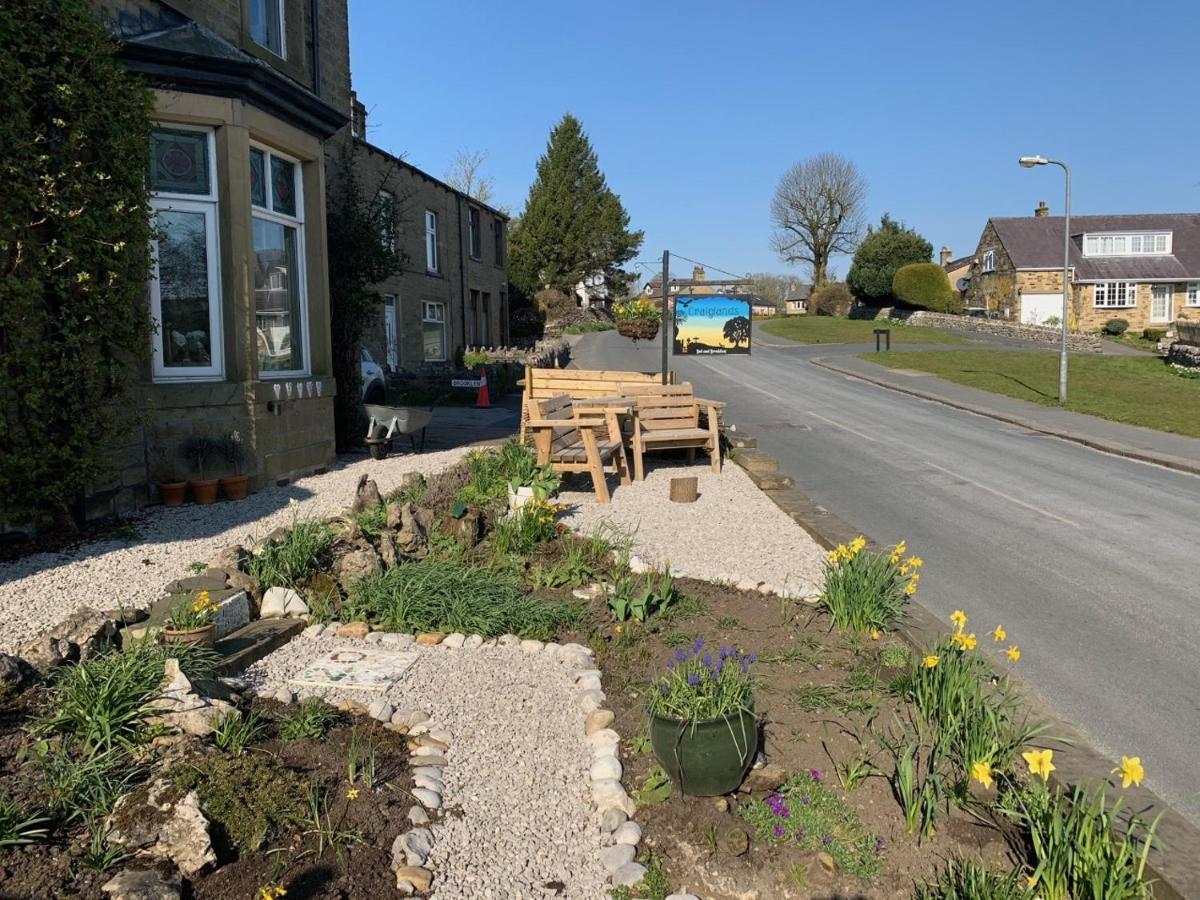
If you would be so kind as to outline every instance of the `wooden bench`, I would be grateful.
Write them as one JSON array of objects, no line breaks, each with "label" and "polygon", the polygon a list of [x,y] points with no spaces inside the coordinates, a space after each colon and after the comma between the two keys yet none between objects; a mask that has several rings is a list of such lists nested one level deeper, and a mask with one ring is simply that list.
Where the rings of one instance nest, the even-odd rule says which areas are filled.
[{"label": "wooden bench", "polygon": [[[695,449],[704,449],[709,453],[713,472],[721,473],[719,414],[725,403],[695,398],[690,382],[679,385],[653,385],[642,383],[623,383],[620,395],[634,399],[632,448],[636,481],[644,479],[644,454],[653,450],[683,448],[688,449],[688,464],[695,463]],[[706,422],[701,423],[701,411],[705,413]]]},{"label": "wooden bench", "polygon": [[630,484],[629,469],[615,409],[596,408],[585,413],[576,411],[569,396],[562,395],[542,400],[535,400],[526,426],[532,437],[539,464],[551,463],[557,473],[589,472],[599,503],[608,503],[610,498],[605,478],[605,471],[610,465],[624,486]]},{"label": "wooden bench", "polygon": [[[661,373],[652,373],[628,371],[545,368],[527,366],[525,371],[522,412],[521,437],[523,441],[526,431],[526,420],[530,417],[533,402],[563,395],[576,399],[621,396],[620,384],[661,384]],[[675,372],[668,372],[668,383],[675,384]]]}]

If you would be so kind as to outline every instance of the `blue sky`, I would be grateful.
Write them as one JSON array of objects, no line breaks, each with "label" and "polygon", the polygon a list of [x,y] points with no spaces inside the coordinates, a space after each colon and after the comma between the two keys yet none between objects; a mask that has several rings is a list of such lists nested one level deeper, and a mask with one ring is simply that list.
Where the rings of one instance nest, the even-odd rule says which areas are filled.
[{"label": "blue sky", "polygon": [[1020,170],[1015,161],[1022,154],[1057,156],[1073,165],[1075,213],[1200,211],[1200,2],[1169,0],[1143,5],[1105,0],[995,4],[845,0],[838,2],[517,2],[350,0],[353,84],[369,110],[369,139],[440,177],[458,148],[486,151],[499,203],[519,213],[551,127],[568,110],[583,121],[606,176],[646,238],[639,260],[659,259],[663,248],[732,271],[790,271],[770,250],[769,202],[779,177],[793,162],[826,150],[856,162],[869,183],[868,216],[876,221],[884,210],[920,230],[937,249],[947,243],[958,256],[972,252],[988,215],[1028,215],[1043,198],[1057,215],[1063,208],[1061,169]]}]

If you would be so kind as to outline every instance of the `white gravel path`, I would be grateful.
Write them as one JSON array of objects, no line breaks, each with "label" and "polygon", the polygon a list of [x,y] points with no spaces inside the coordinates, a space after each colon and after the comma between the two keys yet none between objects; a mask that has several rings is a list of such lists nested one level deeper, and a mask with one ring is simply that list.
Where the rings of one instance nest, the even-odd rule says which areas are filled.
[{"label": "white gravel path", "polygon": [[[573,683],[574,668],[546,651],[527,655],[517,647],[418,648],[419,660],[386,692],[309,689],[333,700],[346,698],[369,704],[383,698],[397,709],[415,709],[428,713],[451,737],[444,774],[446,815],[432,824],[436,844],[427,865],[434,871],[433,897],[443,900],[522,900],[545,897],[590,900],[607,896],[607,874],[597,857],[605,843],[588,795],[591,750],[585,738],[579,690]],[[271,695],[317,656],[337,647],[368,646],[363,641],[307,635],[272,653],[243,674],[260,693]],[[551,883],[566,885],[560,894]]]},{"label": "white gravel path", "polygon": [[[606,521],[634,535],[634,552],[646,563],[658,568],[669,560],[673,572],[705,580],[741,583],[747,588],[764,583],[798,598],[815,596],[823,582],[824,550],[752,483],[748,475],[735,464],[725,463],[719,476],[707,465],[686,466],[654,461],[644,480],[627,487],[615,486],[609,505],[598,504],[586,477],[572,485],[583,489],[562,492],[559,501],[575,507],[564,519],[576,531],[590,532]],[[690,504],[669,501],[669,479],[689,475],[698,476],[698,500]]]},{"label": "white gravel path", "polygon": [[[398,487],[404,473],[414,471],[430,474],[446,469],[466,452],[465,447],[452,450],[391,457],[383,461],[361,460],[283,487],[268,487],[240,502],[151,509],[138,526],[141,537],[134,542],[102,541],[85,544],[67,553],[36,554],[0,566],[0,651],[10,653],[84,604],[103,609],[148,606],[161,595],[165,583],[187,574],[186,567],[194,561],[207,561],[221,548],[290,523],[293,516],[325,516],[340,513],[351,504],[359,475],[369,473],[384,494]],[[299,502],[297,511],[288,507],[290,498]]]}]

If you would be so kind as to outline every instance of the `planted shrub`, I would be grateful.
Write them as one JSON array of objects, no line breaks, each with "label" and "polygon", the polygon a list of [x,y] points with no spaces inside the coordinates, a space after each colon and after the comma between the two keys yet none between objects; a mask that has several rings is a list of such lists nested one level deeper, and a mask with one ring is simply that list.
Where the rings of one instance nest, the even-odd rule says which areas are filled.
[{"label": "planted shrub", "polygon": [[511,513],[500,518],[496,523],[492,537],[493,547],[497,553],[528,556],[540,545],[554,539],[567,529],[555,519],[562,507],[545,500],[533,499]]},{"label": "planted shrub", "polygon": [[817,316],[832,316],[843,317],[849,314],[853,301],[853,297],[849,289],[845,284],[838,282],[832,282],[821,287],[812,297],[810,301],[810,307]]},{"label": "planted shrub", "polygon": [[936,879],[919,886],[915,892],[913,900],[1020,900],[1027,896],[1018,872],[1001,873],[991,870],[977,860],[959,858],[949,860]]},{"label": "planted shrub", "polygon": [[640,578],[629,574],[619,577],[608,587],[607,606],[614,620],[620,623],[632,619],[638,622],[644,622],[653,615],[664,612],[678,601],[679,595],[668,565],[661,574],[650,572]]},{"label": "planted shrub", "polygon": [[280,539],[269,544],[257,555],[252,555],[247,564],[248,573],[259,581],[263,589],[278,586],[294,588],[303,580],[316,572],[327,568],[331,561],[331,551],[334,540],[334,533],[328,525],[316,519],[301,519],[297,516],[287,534]]},{"label": "planted shrub", "polygon": [[48,836],[47,819],[27,811],[22,805],[8,797],[6,794],[0,793],[0,848],[33,843],[44,839]]},{"label": "planted shrub", "polygon": [[1130,324],[1127,319],[1119,318],[1113,318],[1106,321],[1103,327],[1104,333],[1115,336],[1123,335],[1128,329]]},{"label": "planted shrub", "polygon": [[848,545],[840,545],[829,553],[825,565],[825,585],[818,604],[829,613],[837,627],[862,633],[888,630],[901,616],[908,598],[916,593],[923,561],[914,555],[905,559],[906,546],[903,541],[886,554],[866,549],[866,540],[860,536]]},{"label": "planted shrub", "polygon": [[467,481],[457,492],[457,499],[468,505],[475,505],[495,508],[506,504],[510,479],[531,476],[538,468],[533,450],[514,439],[509,439],[497,450],[472,451],[467,457]]},{"label": "planted shrub", "polygon": [[1145,340],[1155,342],[1162,340],[1166,334],[1166,329],[1156,328],[1144,328],[1142,334],[1142,338]]},{"label": "planted shrub", "polygon": [[280,739],[291,741],[304,738],[321,739],[339,719],[338,712],[319,698],[309,697],[302,701],[280,728]]},{"label": "planted shrub", "polygon": [[892,290],[895,297],[907,306],[943,313],[961,313],[963,308],[961,298],[951,285],[944,269],[935,263],[917,263],[904,266],[897,270],[893,279]]}]

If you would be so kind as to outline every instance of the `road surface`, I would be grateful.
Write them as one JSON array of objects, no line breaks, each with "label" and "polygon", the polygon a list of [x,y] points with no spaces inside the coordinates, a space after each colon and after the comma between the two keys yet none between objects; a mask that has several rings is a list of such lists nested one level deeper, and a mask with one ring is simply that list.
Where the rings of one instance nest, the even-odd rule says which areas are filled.
[{"label": "road surface", "polygon": [[[926,560],[919,601],[940,616],[962,607],[982,639],[999,622],[1022,650],[1019,673],[1066,720],[1079,726],[1097,749],[1111,757],[1141,755],[1150,786],[1195,824],[1200,825],[1200,558],[1200,478],[1109,455],[843,376],[809,364],[811,357],[863,351],[867,348],[795,345],[769,336],[770,347],[757,342],[751,357],[671,357],[671,365],[704,396],[727,401],[726,420],[753,434],[804,493],[880,543],[906,542]],[[660,345],[632,342],[608,332],[586,336],[576,345],[573,365],[583,368],[659,370]]]}]

